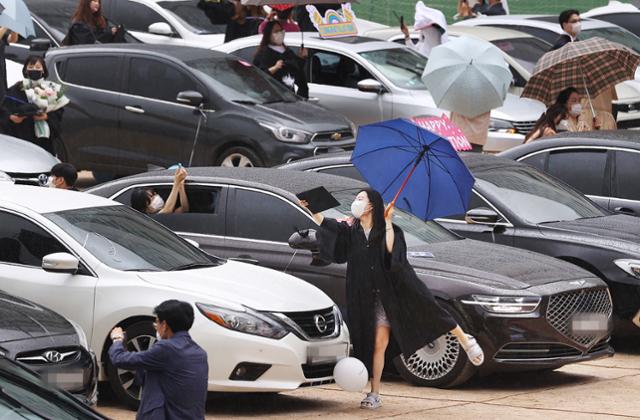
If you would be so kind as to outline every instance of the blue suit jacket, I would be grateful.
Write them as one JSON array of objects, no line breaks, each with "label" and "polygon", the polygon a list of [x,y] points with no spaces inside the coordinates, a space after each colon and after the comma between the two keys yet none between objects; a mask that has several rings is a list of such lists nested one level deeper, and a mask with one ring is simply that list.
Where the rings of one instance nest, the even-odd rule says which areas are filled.
[{"label": "blue suit jacket", "polygon": [[140,352],[128,352],[120,341],[115,343],[109,348],[109,354],[112,364],[118,368],[144,371],[144,382],[142,398],[136,419],[151,419],[155,420],[168,419],[204,419],[208,380],[208,365],[206,352],[194,342],[187,332],[181,331],[173,335],[170,339],[157,341],[148,351]]}]

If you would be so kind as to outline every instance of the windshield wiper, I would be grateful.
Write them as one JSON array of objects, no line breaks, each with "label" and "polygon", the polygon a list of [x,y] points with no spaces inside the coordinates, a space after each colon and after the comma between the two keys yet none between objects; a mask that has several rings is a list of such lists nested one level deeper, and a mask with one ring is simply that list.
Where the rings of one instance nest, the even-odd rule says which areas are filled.
[{"label": "windshield wiper", "polygon": [[194,262],[175,267],[168,271],[179,271],[197,268],[201,268],[217,266],[219,264],[216,264],[212,262]]}]

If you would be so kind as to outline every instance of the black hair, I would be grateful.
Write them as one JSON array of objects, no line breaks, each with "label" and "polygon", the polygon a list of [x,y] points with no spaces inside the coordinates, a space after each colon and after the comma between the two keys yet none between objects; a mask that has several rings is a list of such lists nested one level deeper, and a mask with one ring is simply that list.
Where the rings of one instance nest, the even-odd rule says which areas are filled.
[{"label": "black hair", "polygon": [[566,107],[568,101],[570,96],[574,93],[579,93],[577,89],[573,87],[569,87],[560,92],[556,100],[555,104],[559,104],[564,106]]},{"label": "black hair", "polygon": [[559,23],[562,29],[563,24],[568,22],[573,14],[580,15],[579,11],[575,9],[569,9],[561,12],[559,16]]},{"label": "black hair", "polygon": [[130,203],[131,207],[139,212],[146,213],[147,208],[150,202],[149,193],[149,189],[142,187],[138,187],[133,190],[131,194]]},{"label": "black hair", "polygon": [[293,11],[293,7],[283,10],[277,10],[276,13],[279,21],[284,21],[288,20],[291,16]]},{"label": "black hair", "polygon": [[273,21],[268,22],[265,27],[263,31],[263,36],[259,46],[255,54],[262,52],[266,47],[267,48],[271,41],[271,36],[273,32],[276,25],[282,29],[282,23],[276,20],[271,20]]},{"label": "black hair", "polygon": [[166,321],[167,324],[171,329],[174,334],[181,331],[188,331],[192,326],[194,322],[194,311],[192,305],[186,302],[175,300],[168,300],[155,307],[153,312],[157,317],[159,321]]},{"label": "black hair", "polygon": [[525,136],[525,141],[529,140],[533,134],[537,132],[537,131],[546,127],[550,127],[556,130],[556,124],[555,120],[559,117],[564,118],[567,113],[566,106],[561,104],[553,104],[548,108],[546,112],[542,114],[530,132]]},{"label": "black hair", "polygon": [[69,163],[58,163],[52,167],[51,172],[50,170],[51,175],[58,177],[62,177],[67,185],[67,186],[72,187],[74,186],[76,182],[78,177],[76,167]]},{"label": "black hair", "polygon": [[361,190],[358,194],[364,191],[367,195],[372,207],[372,223],[373,221],[371,232],[369,237],[371,242],[381,241],[385,232],[385,224],[386,224],[384,216],[385,208],[383,199],[379,192],[370,188],[366,188]]},{"label": "black hair", "polygon": [[23,77],[27,78],[27,67],[31,65],[34,65],[38,63],[41,63],[43,70],[43,77],[46,79],[49,75],[45,61],[43,57],[35,55],[30,55],[26,60],[22,70]]}]

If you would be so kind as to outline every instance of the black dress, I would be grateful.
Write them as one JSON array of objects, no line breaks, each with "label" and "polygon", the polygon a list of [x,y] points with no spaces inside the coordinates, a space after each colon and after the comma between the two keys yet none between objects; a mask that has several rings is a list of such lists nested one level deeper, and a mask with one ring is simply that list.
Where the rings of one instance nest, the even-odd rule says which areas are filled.
[{"label": "black dress", "polygon": [[67,35],[63,41],[63,45],[79,45],[84,44],[107,43],[118,42],[119,38],[123,38],[123,29],[121,29],[115,34],[112,33],[111,27],[105,18],[107,25],[103,28],[92,27],[84,22],[74,22],[71,26]]},{"label": "black dress", "polygon": [[8,40],[11,34],[11,32],[7,30],[0,40],[0,103],[5,96],[7,89],[7,74],[5,56],[5,48],[9,44]]},{"label": "black dress", "polygon": [[[22,88],[22,82],[18,82],[7,90],[7,96],[3,102],[0,111],[0,126],[2,126],[3,133],[21,139],[26,140],[39,146],[46,150],[50,153],[55,155],[55,151],[53,147],[53,139],[60,137],[60,128],[64,109],[62,109],[47,113],[47,120],[50,130],[50,138],[37,138],[35,134],[35,129],[33,116],[27,116],[20,125],[13,122],[9,118],[11,114],[19,113],[19,108],[24,108],[23,104],[28,104],[27,96]],[[17,101],[11,98],[17,99]]]},{"label": "black dress", "polygon": [[394,225],[394,244],[391,254],[386,249],[386,236],[376,241],[372,236],[367,240],[363,229],[358,221],[350,227],[347,223],[325,218],[319,233],[322,258],[337,263],[347,263],[346,287],[347,301],[347,320],[356,357],[366,365],[371,375],[375,333],[375,319],[374,306],[376,299],[380,299],[390,324],[392,333],[397,345],[390,345],[387,354],[394,357],[401,353],[408,356],[456,327],[457,323],[448,312],[439,305],[427,287],[417,276],[406,257],[406,245],[402,230]]},{"label": "black dress", "polygon": [[[305,70],[305,66],[306,60],[300,57],[292,50],[286,47],[284,53],[279,52],[270,47],[267,47],[256,54],[253,64],[267,73],[293,91],[294,89],[293,83],[298,86],[297,94],[304,98],[308,98],[309,92]],[[273,67],[278,60],[283,60],[284,66],[274,74],[269,73],[269,68]]]},{"label": "black dress", "polygon": [[258,33],[260,24],[263,22],[264,18],[256,17],[246,17],[243,24],[231,19],[228,20],[225,35],[225,43],[241,38],[259,34]]}]

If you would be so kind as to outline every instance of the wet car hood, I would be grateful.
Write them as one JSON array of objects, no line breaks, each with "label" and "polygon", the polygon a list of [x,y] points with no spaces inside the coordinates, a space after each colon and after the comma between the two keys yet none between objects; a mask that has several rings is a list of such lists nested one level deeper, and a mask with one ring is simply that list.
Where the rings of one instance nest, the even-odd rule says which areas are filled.
[{"label": "wet car hood", "polygon": [[282,124],[287,123],[301,129],[312,132],[329,131],[334,131],[338,129],[350,129],[349,121],[343,116],[320,106],[306,101],[296,101],[294,102],[277,102],[251,106],[247,106],[252,109],[264,113],[264,119],[268,121],[270,119],[277,118],[277,122]]},{"label": "wet car hood", "polygon": [[[626,215],[619,214],[600,217],[540,224],[541,232],[546,235],[562,235],[565,233],[582,242],[588,241],[595,245],[615,249],[624,252],[640,255],[640,218]],[[579,235],[579,239],[575,238]]]},{"label": "wet car hood", "polygon": [[412,265],[417,269],[434,269],[434,264],[445,263],[451,267],[447,271],[478,278],[478,283],[498,286],[509,289],[523,289],[535,286],[557,282],[591,278],[595,276],[580,268],[560,260],[540,254],[524,250],[467,239],[409,248],[409,253],[416,251],[426,251],[433,254],[434,258],[410,258]]},{"label": "wet car hood", "polygon": [[[273,270],[248,264],[229,261],[227,263],[214,267],[172,272],[149,272],[139,273],[140,278],[153,284],[161,285],[194,294],[204,303],[208,303],[244,305],[257,310],[275,312],[291,312],[308,311],[328,308],[334,305],[333,301],[319,289],[295,277]],[[211,298],[213,302],[207,302],[206,296]]]},{"label": "wet car hood", "polygon": [[76,334],[75,330],[68,320],[56,313],[50,310],[34,304],[28,301],[12,296],[0,292],[0,343],[25,339],[56,335]]}]

